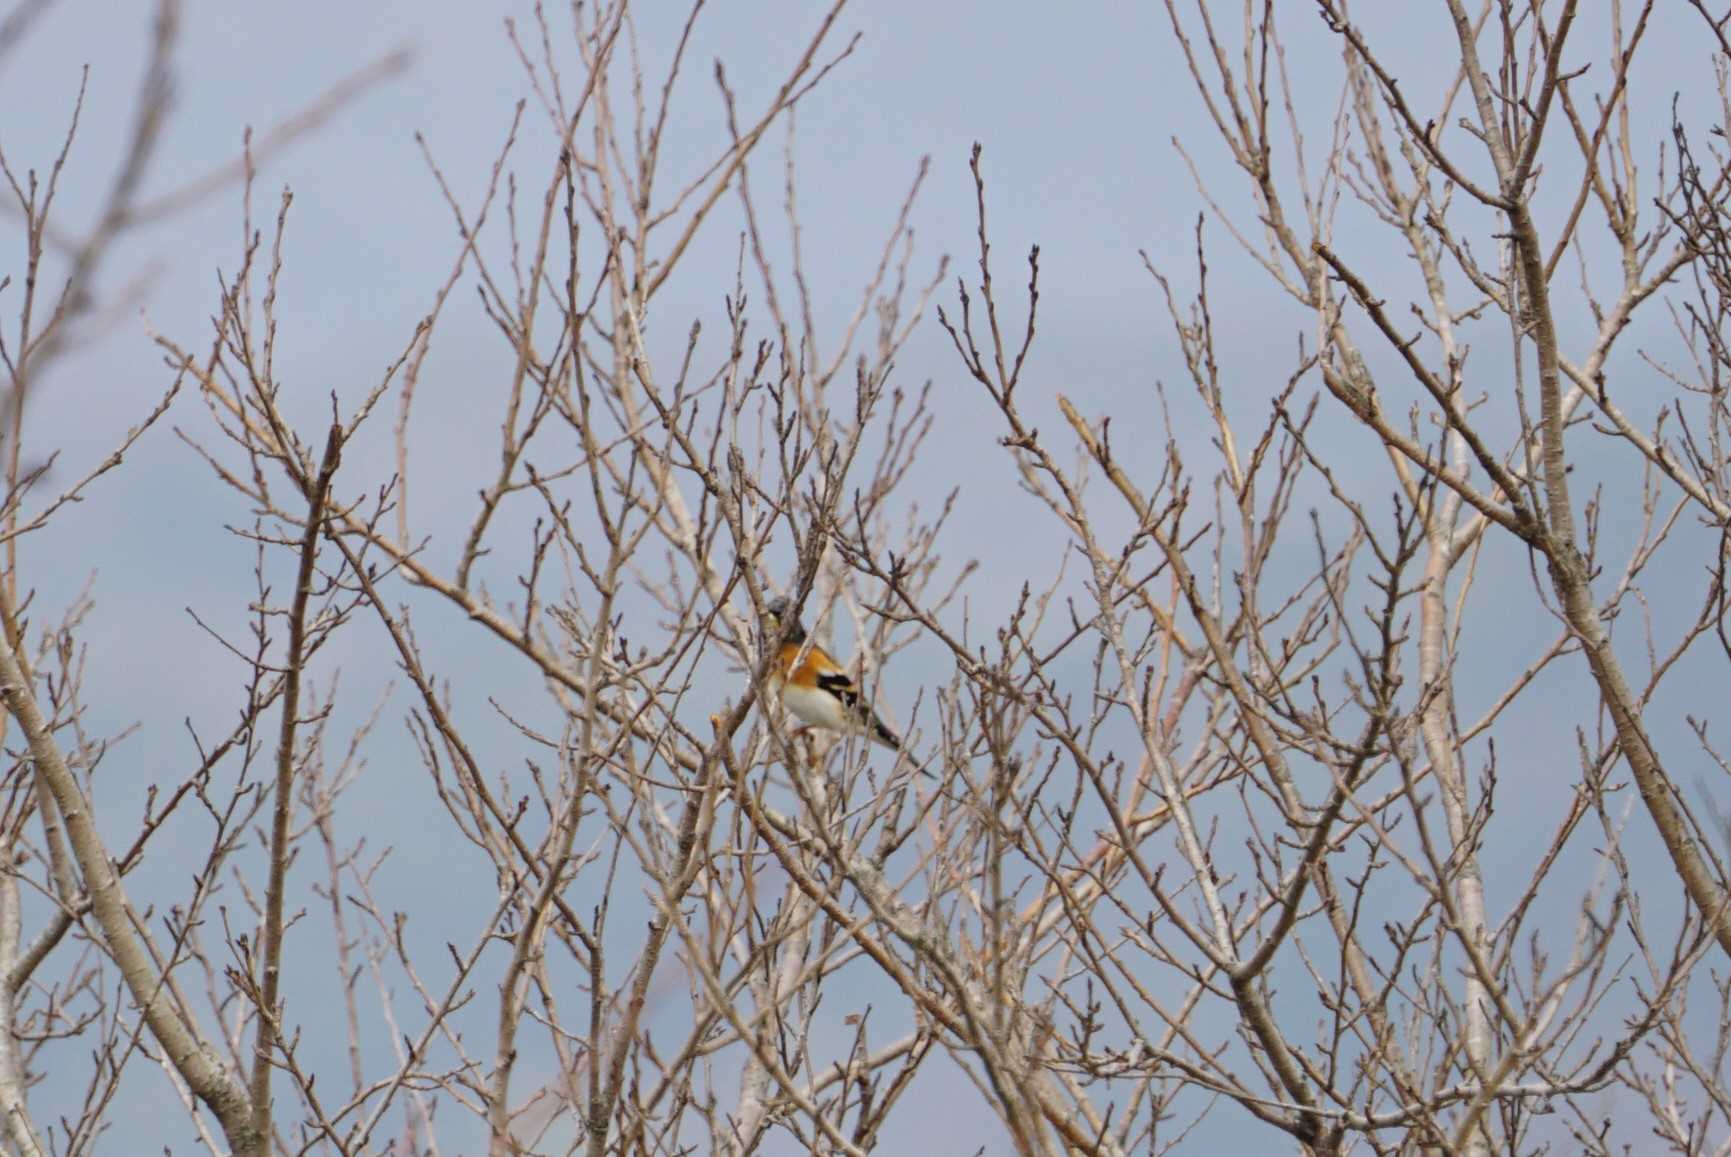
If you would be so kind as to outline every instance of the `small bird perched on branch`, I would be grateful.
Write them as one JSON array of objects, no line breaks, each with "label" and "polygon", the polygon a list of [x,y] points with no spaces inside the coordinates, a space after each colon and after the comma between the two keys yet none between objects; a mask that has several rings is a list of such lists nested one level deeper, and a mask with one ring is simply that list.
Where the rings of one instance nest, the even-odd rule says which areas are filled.
[{"label": "small bird perched on branch", "polygon": [[776,598],[766,605],[763,623],[765,639],[772,641],[786,629],[778,658],[771,672],[771,686],[789,712],[811,727],[863,735],[893,750],[900,750],[900,740],[884,723],[864,697],[855,679],[817,643],[810,640],[787,598]]}]

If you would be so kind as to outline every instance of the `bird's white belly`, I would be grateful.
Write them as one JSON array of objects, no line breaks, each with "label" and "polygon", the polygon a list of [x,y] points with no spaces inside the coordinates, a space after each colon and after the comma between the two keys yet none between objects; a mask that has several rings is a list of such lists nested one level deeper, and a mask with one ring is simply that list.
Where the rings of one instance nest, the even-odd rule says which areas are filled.
[{"label": "bird's white belly", "polygon": [[787,711],[808,725],[835,730],[858,730],[861,722],[849,714],[840,700],[827,691],[801,687],[789,684],[782,687],[781,700]]}]

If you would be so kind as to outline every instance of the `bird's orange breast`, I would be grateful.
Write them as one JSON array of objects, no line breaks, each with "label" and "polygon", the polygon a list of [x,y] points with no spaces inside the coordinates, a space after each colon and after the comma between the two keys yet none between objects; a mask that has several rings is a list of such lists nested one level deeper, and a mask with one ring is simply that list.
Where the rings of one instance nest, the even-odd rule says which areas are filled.
[{"label": "bird's orange breast", "polygon": [[821,676],[842,670],[820,647],[792,642],[781,645],[779,679],[800,688],[813,689],[817,687]]}]

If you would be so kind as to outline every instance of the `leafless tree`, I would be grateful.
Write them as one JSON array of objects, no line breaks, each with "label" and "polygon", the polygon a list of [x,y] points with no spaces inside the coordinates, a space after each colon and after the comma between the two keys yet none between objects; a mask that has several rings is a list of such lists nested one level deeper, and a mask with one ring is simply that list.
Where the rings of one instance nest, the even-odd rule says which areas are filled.
[{"label": "leafless tree", "polygon": [[[688,52],[701,1],[652,76],[624,0],[510,26],[528,87],[481,194],[465,202],[427,151],[452,219],[450,272],[376,380],[319,393],[286,384],[276,362],[296,236],[292,194],[262,195],[257,161],[402,62],[372,65],[221,170],[147,202],[138,182],[159,133],[178,11],[164,0],[130,153],[93,232],[64,236],[52,222],[65,151],[40,180],[0,154],[25,243],[8,315],[0,686],[10,738],[0,899],[0,1099],[9,1152],[86,1152],[98,1146],[123,1083],[166,1080],[211,1153],[870,1153],[904,1121],[917,1085],[978,1107],[981,1152],[1126,1154],[1183,1151],[1206,1127],[1268,1152],[1731,1151],[1731,920],[1713,724],[1679,688],[1731,687],[1726,578],[1731,519],[1729,17],[1705,3],[1433,0],[1453,74],[1428,92],[1343,2],[1164,5],[1210,121],[1180,131],[1184,151],[1213,133],[1244,184],[1198,183],[1194,270],[1148,269],[1189,382],[1156,398],[1160,426],[1117,421],[1037,370],[1039,248],[1004,289],[981,148],[970,159],[979,223],[959,279],[912,244],[922,161],[848,313],[818,307],[793,158],[801,103],[852,54],[840,0],[813,18],[766,99],[746,101],[718,65],[710,89],[728,132],[701,164],[669,155],[677,92],[703,85]],[[86,727],[84,595],[47,608],[18,549],[97,484],[172,409],[183,439],[252,519],[232,529],[257,574],[245,617],[193,611],[243,670],[235,713],[214,733],[201,723],[131,831],[96,821],[108,741]],[[117,236],[238,183],[248,241],[224,275],[210,333],[158,333],[166,392],[114,454],[69,483],[26,434],[33,384],[99,308],[92,274]],[[465,399],[472,428],[497,430],[487,484],[458,518],[426,499],[440,470],[417,439],[422,376],[443,321],[472,295],[498,338],[498,376]],[[783,596],[874,693],[880,670],[921,670],[925,687],[895,699],[901,750],[792,725],[773,692],[781,636],[762,615]],[[468,894],[392,892],[354,792],[400,718],[422,768],[391,789],[438,805],[436,832]],[[1048,521],[1066,544],[1060,559],[946,557],[954,491],[922,488],[962,436],[995,440],[1018,483],[1003,518]],[[1631,113],[1633,64],[1656,20],[1688,20],[1719,45],[1718,109],[1677,106],[1662,125]],[[929,314],[954,347],[950,382],[990,415],[991,432],[939,430],[929,389],[906,384],[897,361]],[[1247,374],[1216,322],[1253,317],[1294,355],[1272,383]],[[1318,19],[1339,50],[1333,76],[1289,73],[1280,28]],[[1223,234],[1288,312],[1210,291]],[[337,681],[347,639],[390,654],[395,689]],[[737,238],[733,282],[689,288],[696,240]],[[1516,658],[1494,623],[1506,611],[1541,625],[1547,641]],[[86,1089],[75,1119],[32,1111],[45,1080]],[[189,862],[171,895],[140,887],[137,867]],[[0,62],[43,5],[23,2],[0,25]],[[1019,590],[1000,622],[980,617],[972,593]],[[486,662],[443,663],[442,636],[464,637]],[[523,672],[545,692],[538,706],[496,692]],[[668,303],[675,286],[715,304],[697,321]],[[1543,761],[1506,756],[1531,734],[1553,737]]]}]

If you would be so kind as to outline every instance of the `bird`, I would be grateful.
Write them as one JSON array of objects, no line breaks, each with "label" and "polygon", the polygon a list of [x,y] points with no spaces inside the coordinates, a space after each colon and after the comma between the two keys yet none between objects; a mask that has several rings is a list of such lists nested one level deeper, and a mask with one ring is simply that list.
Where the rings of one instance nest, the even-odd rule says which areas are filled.
[{"label": "bird", "polygon": [[778,596],[766,605],[763,623],[765,640],[772,641],[781,635],[780,651],[770,676],[770,685],[788,711],[805,723],[816,728],[863,735],[893,750],[900,750],[901,742],[867,702],[855,679],[808,635],[787,598]]}]

